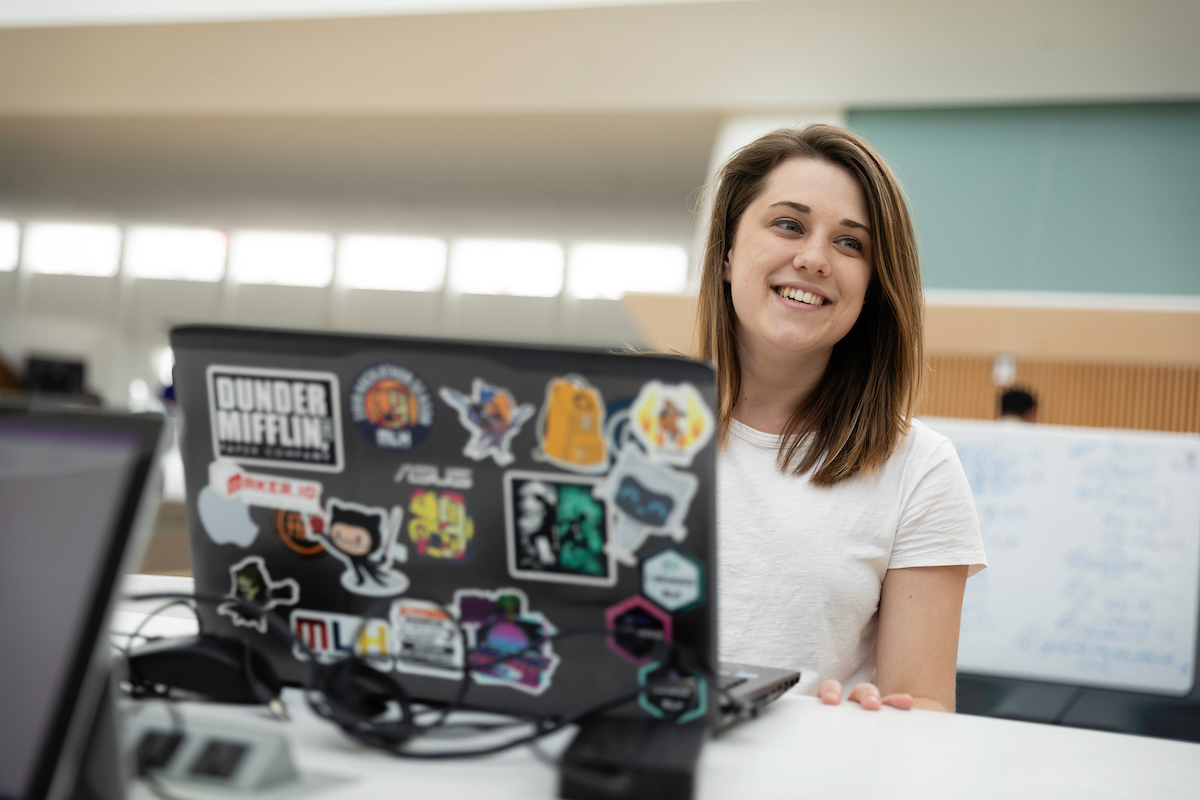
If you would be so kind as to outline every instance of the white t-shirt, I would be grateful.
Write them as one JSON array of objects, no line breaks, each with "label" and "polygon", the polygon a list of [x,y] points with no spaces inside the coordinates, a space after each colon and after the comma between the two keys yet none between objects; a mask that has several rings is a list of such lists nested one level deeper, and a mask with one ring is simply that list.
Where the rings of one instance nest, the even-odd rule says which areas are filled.
[{"label": "white t-shirt", "polygon": [[870,475],[851,478],[827,488],[809,484],[810,473],[800,476],[781,474],[775,463],[780,437],[753,429],[733,420],[727,446],[718,453],[718,593],[720,658],[729,661],[797,669],[802,673],[799,691],[813,693],[822,679],[838,679],[848,691],[856,682],[871,680],[875,672],[877,615],[882,582],[889,568],[969,564],[969,575],[987,566],[979,525],[966,476],[950,440],[916,421],[888,461]]}]

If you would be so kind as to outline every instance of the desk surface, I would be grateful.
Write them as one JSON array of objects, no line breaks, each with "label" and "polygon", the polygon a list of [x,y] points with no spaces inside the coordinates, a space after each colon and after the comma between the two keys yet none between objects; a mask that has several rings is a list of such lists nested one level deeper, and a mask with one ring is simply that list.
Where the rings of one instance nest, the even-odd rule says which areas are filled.
[{"label": "desk surface", "polygon": [[[697,798],[793,798],[797,797],[960,798],[968,793],[972,800],[1083,797],[1093,800],[1104,798],[1197,797],[1200,793],[1200,744],[1196,744],[995,719],[920,711],[864,711],[854,704],[831,708],[808,696],[785,696],[755,721],[732,728],[707,743],[700,765]],[[413,762],[365,749],[310,712],[296,690],[285,695],[294,720],[290,723],[267,723],[261,710],[223,707],[206,711],[226,715],[231,724],[269,725],[289,733],[299,769],[348,779],[306,795],[316,800],[392,796],[401,785],[406,796],[516,798],[557,797],[557,775],[525,748],[485,759],[445,762]],[[136,616],[126,611],[113,624],[123,630]],[[558,752],[570,735],[549,741],[547,751]],[[188,623],[172,619],[157,632],[164,634]]]}]

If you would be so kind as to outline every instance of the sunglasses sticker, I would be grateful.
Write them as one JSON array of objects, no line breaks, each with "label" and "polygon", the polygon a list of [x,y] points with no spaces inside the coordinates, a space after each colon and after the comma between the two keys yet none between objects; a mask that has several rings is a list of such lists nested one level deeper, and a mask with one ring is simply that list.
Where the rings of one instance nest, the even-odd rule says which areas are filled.
[{"label": "sunglasses sticker", "polygon": [[668,536],[680,542],[686,538],[687,530],[683,523],[698,485],[698,478],[688,473],[681,473],[652,462],[636,447],[626,447],[605,480],[595,491],[595,496],[608,502],[613,508],[616,519],[612,546],[618,561],[629,566],[637,565],[636,553],[650,535]]}]

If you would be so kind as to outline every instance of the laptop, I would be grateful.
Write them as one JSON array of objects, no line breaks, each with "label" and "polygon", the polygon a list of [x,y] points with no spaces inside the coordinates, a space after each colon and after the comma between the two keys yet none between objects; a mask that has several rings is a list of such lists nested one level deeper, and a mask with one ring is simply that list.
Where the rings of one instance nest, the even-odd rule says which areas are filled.
[{"label": "laptop", "polygon": [[157,469],[171,426],[160,415],[130,415],[0,406],[0,608],[0,641],[4,642],[0,671],[0,797],[32,800],[86,797],[116,800],[125,796],[109,682],[109,617],[119,577],[139,563],[159,499]]},{"label": "laptop", "polygon": [[[642,687],[630,713],[681,723],[700,721],[714,727],[749,715],[799,681],[796,673],[742,665],[718,680],[715,547],[715,389],[711,366],[680,358],[587,350],[216,326],[183,326],[171,331],[196,592],[253,600],[280,616],[317,659],[333,661],[355,651],[396,676],[414,698],[436,703],[453,700],[466,662],[473,673],[466,706],[522,716],[553,717],[634,686]],[[308,674],[307,654],[268,634],[265,620],[244,616],[232,602],[202,611],[206,630],[251,637],[287,682],[302,683]]]}]

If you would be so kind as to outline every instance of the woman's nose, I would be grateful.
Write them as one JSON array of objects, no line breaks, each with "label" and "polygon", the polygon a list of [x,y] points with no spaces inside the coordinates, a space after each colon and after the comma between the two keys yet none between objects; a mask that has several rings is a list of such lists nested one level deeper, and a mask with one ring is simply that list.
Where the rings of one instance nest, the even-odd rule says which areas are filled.
[{"label": "woman's nose", "polygon": [[828,275],[830,268],[830,263],[828,247],[814,237],[810,237],[800,245],[793,259],[793,268],[802,269],[821,275]]}]

